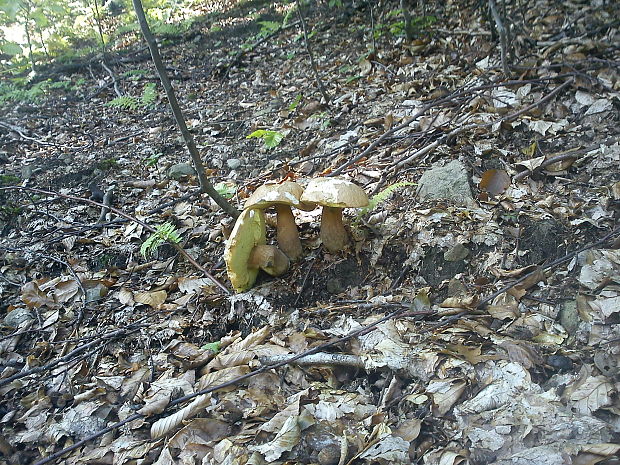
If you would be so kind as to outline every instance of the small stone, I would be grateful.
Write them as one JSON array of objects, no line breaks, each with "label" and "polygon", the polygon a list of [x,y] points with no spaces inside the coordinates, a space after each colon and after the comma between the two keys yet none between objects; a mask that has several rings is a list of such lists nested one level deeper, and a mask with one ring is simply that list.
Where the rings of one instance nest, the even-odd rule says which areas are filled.
[{"label": "small stone", "polygon": [[16,328],[26,321],[34,319],[34,315],[29,309],[25,308],[18,308],[11,311],[5,316],[4,321],[5,324],[10,327]]},{"label": "small stone", "polygon": [[308,175],[313,172],[314,168],[314,163],[311,161],[305,161],[299,165],[299,172],[300,172],[305,175]]},{"label": "small stone", "polygon": [[421,200],[450,200],[459,205],[470,207],[475,206],[470,187],[466,167],[460,161],[454,160],[444,166],[437,166],[425,172],[421,177],[418,184],[418,195]]},{"label": "small stone", "polygon": [[194,175],[195,173],[194,169],[192,165],[187,163],[181,163],[173,165],[169,168],[168,172],[168,176],[172,179],[179,180],[186,176]]},{"label": "small stone", "polygon": [[232,170],[236,170],[237,169],[242,165],[242,161],[239,159],[235,158],[231,158],[226,161],[227,166]]},{"label": "small stone", "polygon": [[25,165],[21,167],[21,179],[28,179],[33,175],[34,171],[34,169],[32,165]]},{"label": "small stone", "polygon": [[341,453],[340,448],[334,445],[328,445],[322,449],[318,454],[317,459],[320,465],[334,465],[338,463],[340,459]]},{"label": "small stone", "polygon": [[575,334],[579,326],[580,321],[580,317],[577,308],[577,303],[575,300],[563,302],[559,312],[559,321],[566,331],[571,335]]},{"label": "small stone", "polygon": [[455,245],[444,253],[444,259],[449,262],[455,262],[460,261],[464,259],[469,255],[470,250],[458,242],[456,245]]},{"label": "small stone", "polygon": [[573,363],[571,359],[565,356],[561,355],[550,355],[547,359],[548,365],[559,371],[570,371],[573,367]]},{"label": "small stone", "polygon": [[327,291],[331,294],[338,294],[342,292],[343,292],[344,288],[339,279],[335,278],[332,278],[326,282],[326,287]]}]

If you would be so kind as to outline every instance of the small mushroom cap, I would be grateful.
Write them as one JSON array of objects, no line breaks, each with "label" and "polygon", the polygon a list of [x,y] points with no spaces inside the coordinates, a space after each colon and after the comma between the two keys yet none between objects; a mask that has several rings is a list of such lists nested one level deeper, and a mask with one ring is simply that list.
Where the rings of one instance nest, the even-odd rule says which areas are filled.
[{"label": "small mushroom cap", "polygon": [[266,243],[266,233],[265,216],[263,210],[250,209],[242,212],[238,218],[226,244],[224,255],[228,276],[234,289],[238,292],[243,292],[251,288],[256,280],[259,270],[258,268],[251,268],[248,264],[252,251],[256,245],[262,245]]},{"label": "small mushroom cap", "polygon": [[301,202],[315,203],[320,205],[339,208],[358,207],[363,207],[368,205],[369,201],[368,196],[362,188],[352,182],[339,178],[317,178],[310,181],[303,193],[301,197]]},{"label": "small mushroom cap", "polygon": [[303,188],[295,182],[291,181],[286,181],[280,184],[266,184],[258,187],[250,197],[245,201],[245,209],[254,208],[265,209],[276,204],[282,204],[292,206],[306,210],[309,209],[307,205],[302,204],[300,198],[303,192]]}]

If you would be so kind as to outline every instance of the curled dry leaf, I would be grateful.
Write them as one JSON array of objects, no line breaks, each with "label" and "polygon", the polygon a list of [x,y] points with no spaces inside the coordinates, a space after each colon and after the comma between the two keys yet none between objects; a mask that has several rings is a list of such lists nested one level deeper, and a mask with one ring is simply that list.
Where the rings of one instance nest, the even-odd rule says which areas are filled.
[{"label": "curled dry leaf", "polygon": [[150,292],[140,292],[134,293],[133,297],[135,302],[147,305],[153,308],[160,308],[167,298],[167,293],[163,290],[158,291]]},{"label": "curled dry leaf", "polygon": [[510,186],[511,180],[509,175],[504,170],[498,169],[489,169],[483,173],[479,186],[482,191],[494,196],[502,194]]}]

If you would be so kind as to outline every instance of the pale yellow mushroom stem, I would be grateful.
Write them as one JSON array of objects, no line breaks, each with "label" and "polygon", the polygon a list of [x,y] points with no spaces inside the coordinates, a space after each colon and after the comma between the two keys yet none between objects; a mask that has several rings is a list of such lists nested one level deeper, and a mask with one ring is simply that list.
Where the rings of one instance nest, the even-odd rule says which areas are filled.
[{"label": "pale yellow mushroom stem", "polygon": [[290,262],[288,257],[281,251],[277,247],[269,245],[258,245],[253,248],[248,262],[248,266],[254,268],[259,268],[273,276],[279,276],[283,274],[288,270]]},{"label": "pale yellow mushroom stem", "polygon": [[302,254],[302,247],[294,216],[289,205],[282,204],[276,204],[277,221],[276,236],[279,247],[292,261],[296,261]]},{"label": "pale yellow mushroom stem", "polygon": [[320,231],[320,236],[324,246],[330,253],[336,253],[344,249],[349,244],[349,239],[342,218],[342,212],[343,208],[323,206]]}]

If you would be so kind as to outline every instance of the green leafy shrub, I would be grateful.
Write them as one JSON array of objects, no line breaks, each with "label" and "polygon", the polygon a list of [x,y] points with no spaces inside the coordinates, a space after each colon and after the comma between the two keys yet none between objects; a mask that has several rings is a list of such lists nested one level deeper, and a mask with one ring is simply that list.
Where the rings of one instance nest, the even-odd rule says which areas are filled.
[{"label": "green leafy shrub", "polygon": [[134,69],[136,70],[130,70],[123,73],[122,76],[125,78],[132,79],[136,79],[139,77],[144,76],[149,74],[149,70],[138,69]]},{"label": "green leafy shrub", "polygon": [[214,185],[215,190],[222,196],[227,199],[232,198],[236,194],[237,190],[237,186],[235,183],[228,181],[222,181]]},{"label": "green leafy shrub", "polygon": [[31,103],[35,103],[45,94],[49,87],[48,81],[42,81],[31,86],[28,86],[27,82],[23,79],[15,79],[11,82],[0,82],[0,103],[14,102]]},{"label": "green leafy shrub", "polygon": [[139,108],[139,101],[136,97],[123,95],[125,96],[116,97],[116,98],[106,104],[108,106],[125,109],[126,110],[135,110]]},{"label": "green leafy shrub", "polygon": [[258,138],[262,139],[265,147],[269,149],[273,149],[279,145],[285,136],[286,135],[278,131],[268,130],[264,130],[260,129],[262,130],[257,130],[245,137],[248,138]]},{"label": "green leafy shrub", "polygon": [[114,168],[118,165],[118,161],[114,158],[109,158],[102,160],[97,163],[97,167],[102,170],[109,170]]},{"label": "green leafy shrub", "polygon": [[21,180],[18,176],[10,175],[5,175],[7,174],[3,175],[0,175],[0,186],[14,185],[18,184]]},{"label": "green leafy shrub", "polygon": [[178,233],[177,233],[173,224],[169,222],[167,222],[158,226],[155,232],[150,235],[143,243],[140,248],[140,253],[145,259],[149,257],[165,242],[177,244],[182,240]]}]

